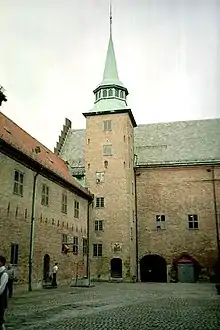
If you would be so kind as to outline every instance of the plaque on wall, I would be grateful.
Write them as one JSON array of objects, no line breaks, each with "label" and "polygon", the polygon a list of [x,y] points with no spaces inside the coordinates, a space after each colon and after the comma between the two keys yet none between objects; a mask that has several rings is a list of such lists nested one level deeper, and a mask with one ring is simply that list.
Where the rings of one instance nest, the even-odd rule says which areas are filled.
[{"label": "plaque on wall", "polygon": [[112,246],[113,252],[121,252],[122,250],[122,243],[113,243]]}]

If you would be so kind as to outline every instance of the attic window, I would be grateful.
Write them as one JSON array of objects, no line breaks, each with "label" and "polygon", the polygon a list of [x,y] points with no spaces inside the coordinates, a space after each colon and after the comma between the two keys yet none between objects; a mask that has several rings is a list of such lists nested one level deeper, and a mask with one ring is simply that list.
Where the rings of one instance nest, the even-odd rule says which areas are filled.
[{"label": "attic window", "polygon": [[3,128],[8,132],[6,133],[12,134],[10,130],[6,127]]},{"label": "attic window", "polygon": [[119,97],[119,90],[117,89],[115,89],[115,96],[118,97]]},{"label": "attic window", "polygon": [[111,89],[109,89],[109,94],[108,92],[109,96],[109,97],[113,96],[113,90]]},{"label": "attic window", "polygon": [[107,90],[105,90],[107,89],[103,90],[103,97],[107,97]]}]

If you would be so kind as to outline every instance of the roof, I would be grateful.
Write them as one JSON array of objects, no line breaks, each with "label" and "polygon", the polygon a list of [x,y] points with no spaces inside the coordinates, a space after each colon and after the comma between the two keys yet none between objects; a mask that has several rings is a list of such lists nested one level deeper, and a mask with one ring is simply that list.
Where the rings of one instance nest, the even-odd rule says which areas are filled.
[{"label": "roof", "polygon": [[163,123],[140,125],[135,128],[134,140],[135,152],[137,155],[137,161],[139,165],[144,164],[186,163],[195,162],[209,162],[220,161],[220,118],[215,119],[199,120]]},{"label": "roof", "polygon": [[[220,118],[215,119],[199,120],[176,122],[139,125],[134,130],[134,142],[135,154],[137,154],[137,165],[189,164],[193,162],[197,163],[208,162],[214,163],[215,162],[220,161]],[[85,130],[70,130],[65,143],[61,151],[60,156],[66,160],[68,160],[72,166],[84,167],[84,146]]]},{"label": "roof", "polygon": [[[65,181],[70,184],[79,191],[80,191],[89,198],[92,196],[87,189],[83,187],[72,177],[70,173],[67,165],[64,160],[47,148],[42,144],[30,135],[6,116],[0,111],[0,139],[4,141],[7,144],[11,146],[18,151],[27,156],[36,162],[52,172]],[[40,152],[36,153],[36,148],[39,147]]]}]

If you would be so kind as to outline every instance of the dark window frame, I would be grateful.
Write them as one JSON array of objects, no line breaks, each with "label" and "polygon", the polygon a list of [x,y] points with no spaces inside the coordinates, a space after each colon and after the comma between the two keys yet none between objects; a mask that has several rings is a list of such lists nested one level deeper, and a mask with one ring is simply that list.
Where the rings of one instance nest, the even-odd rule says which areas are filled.
[{"label": "dark window frame", "polygon": [[80,201],[74,200],[74,218],[80,219],[79,218],[80,206],[79,202]]},{"label": "dark window frame", "polygon": [[95,220],[94,223],[94,227],[95,231],[103,231],[103,220]]},{"label": "dark window frame", "polygon": [[10,263],[13,265],[18,265],[18,257],[19,247],[18,243],[11,243],[11,252]]},{"label": "dark window frame", "polygon": [[103,197],[96,197],[96,208],[104,208],[105,206],[105,198]]},{"label": "dark window frame", "polygon": [[188,228],[191,229],[199,229],[199,224],[198,215],[196,214],[192,214],[188,215]]},{"label": "dark window frame", "polygon": [[102,257],[103,255],[103,248],[101,243],[97,243],[99,244],[93,244],[93,257]]},{"label": "dark window frame", "polygon": [[45,184],[42,184],[42,188],[41,203],[42,205],[47,206],[49,205],[49,186]]},{"label": "dark window frame", "polygon": [[20,171],[15,169],[14,172],[14,178],[13,193],[22,197],[23,197],[24,179],[24,173]]},{"label": "dark window frame", "polygon": [[61,209],[62,213],[67,214],[67,194],[68,193],[64,192],[62,194],[62,208]]},{"label": "dark window frame", "polygon": [[78,255],[79,249],[79,237],[78,236],[74,236],[73,239],[73,253],[74,255]]}]

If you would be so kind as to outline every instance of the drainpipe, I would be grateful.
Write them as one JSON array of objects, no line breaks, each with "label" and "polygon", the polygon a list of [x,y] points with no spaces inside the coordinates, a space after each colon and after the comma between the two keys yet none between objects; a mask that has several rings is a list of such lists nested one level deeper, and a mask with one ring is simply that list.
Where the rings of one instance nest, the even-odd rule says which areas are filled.
[{"label": "drainpipe", "polygon": [[34,243],[34,239],[35,221],[35,207],[36,191],[36,187],[37,177],[39,174],[39,172],[37,172],[34,176],[33,186],[32,197],[32,205],[31,220],[30,237],[30,241],[29,260],[29,272],[28,287],[29,291],[32,291],[32,277],[33,261]]},{"label": "drainpipe", "polygon": [[213,165],[212,170],[212,175],[213,189],[213,193],[214,209],[215,215],[216,231],[217,248],[218,250],[218,260],[220,260],[220,248],[219,231],[218,216],[217,209],[216,194],[215,177],[215,173],[214,171],[215,169]]},{"label": "drainpipe", "polygon": [[136,172],[136,168],[134,168],[134,175],[135,191],[135,223],[136,239],[136,279],[137,283],[139,279],[139,259],[138,242],[138,224],[137,207],[137,187]]},{"label": "drainpipe", "polygon": [[89,285],[90,283],[90,261],[89,256],[90,250],[89,246],[90,248],[90,206],[92,202],[93,201],[88,201],[87,212],[87,260],[86,271],[86,275],[89,280]]}]

